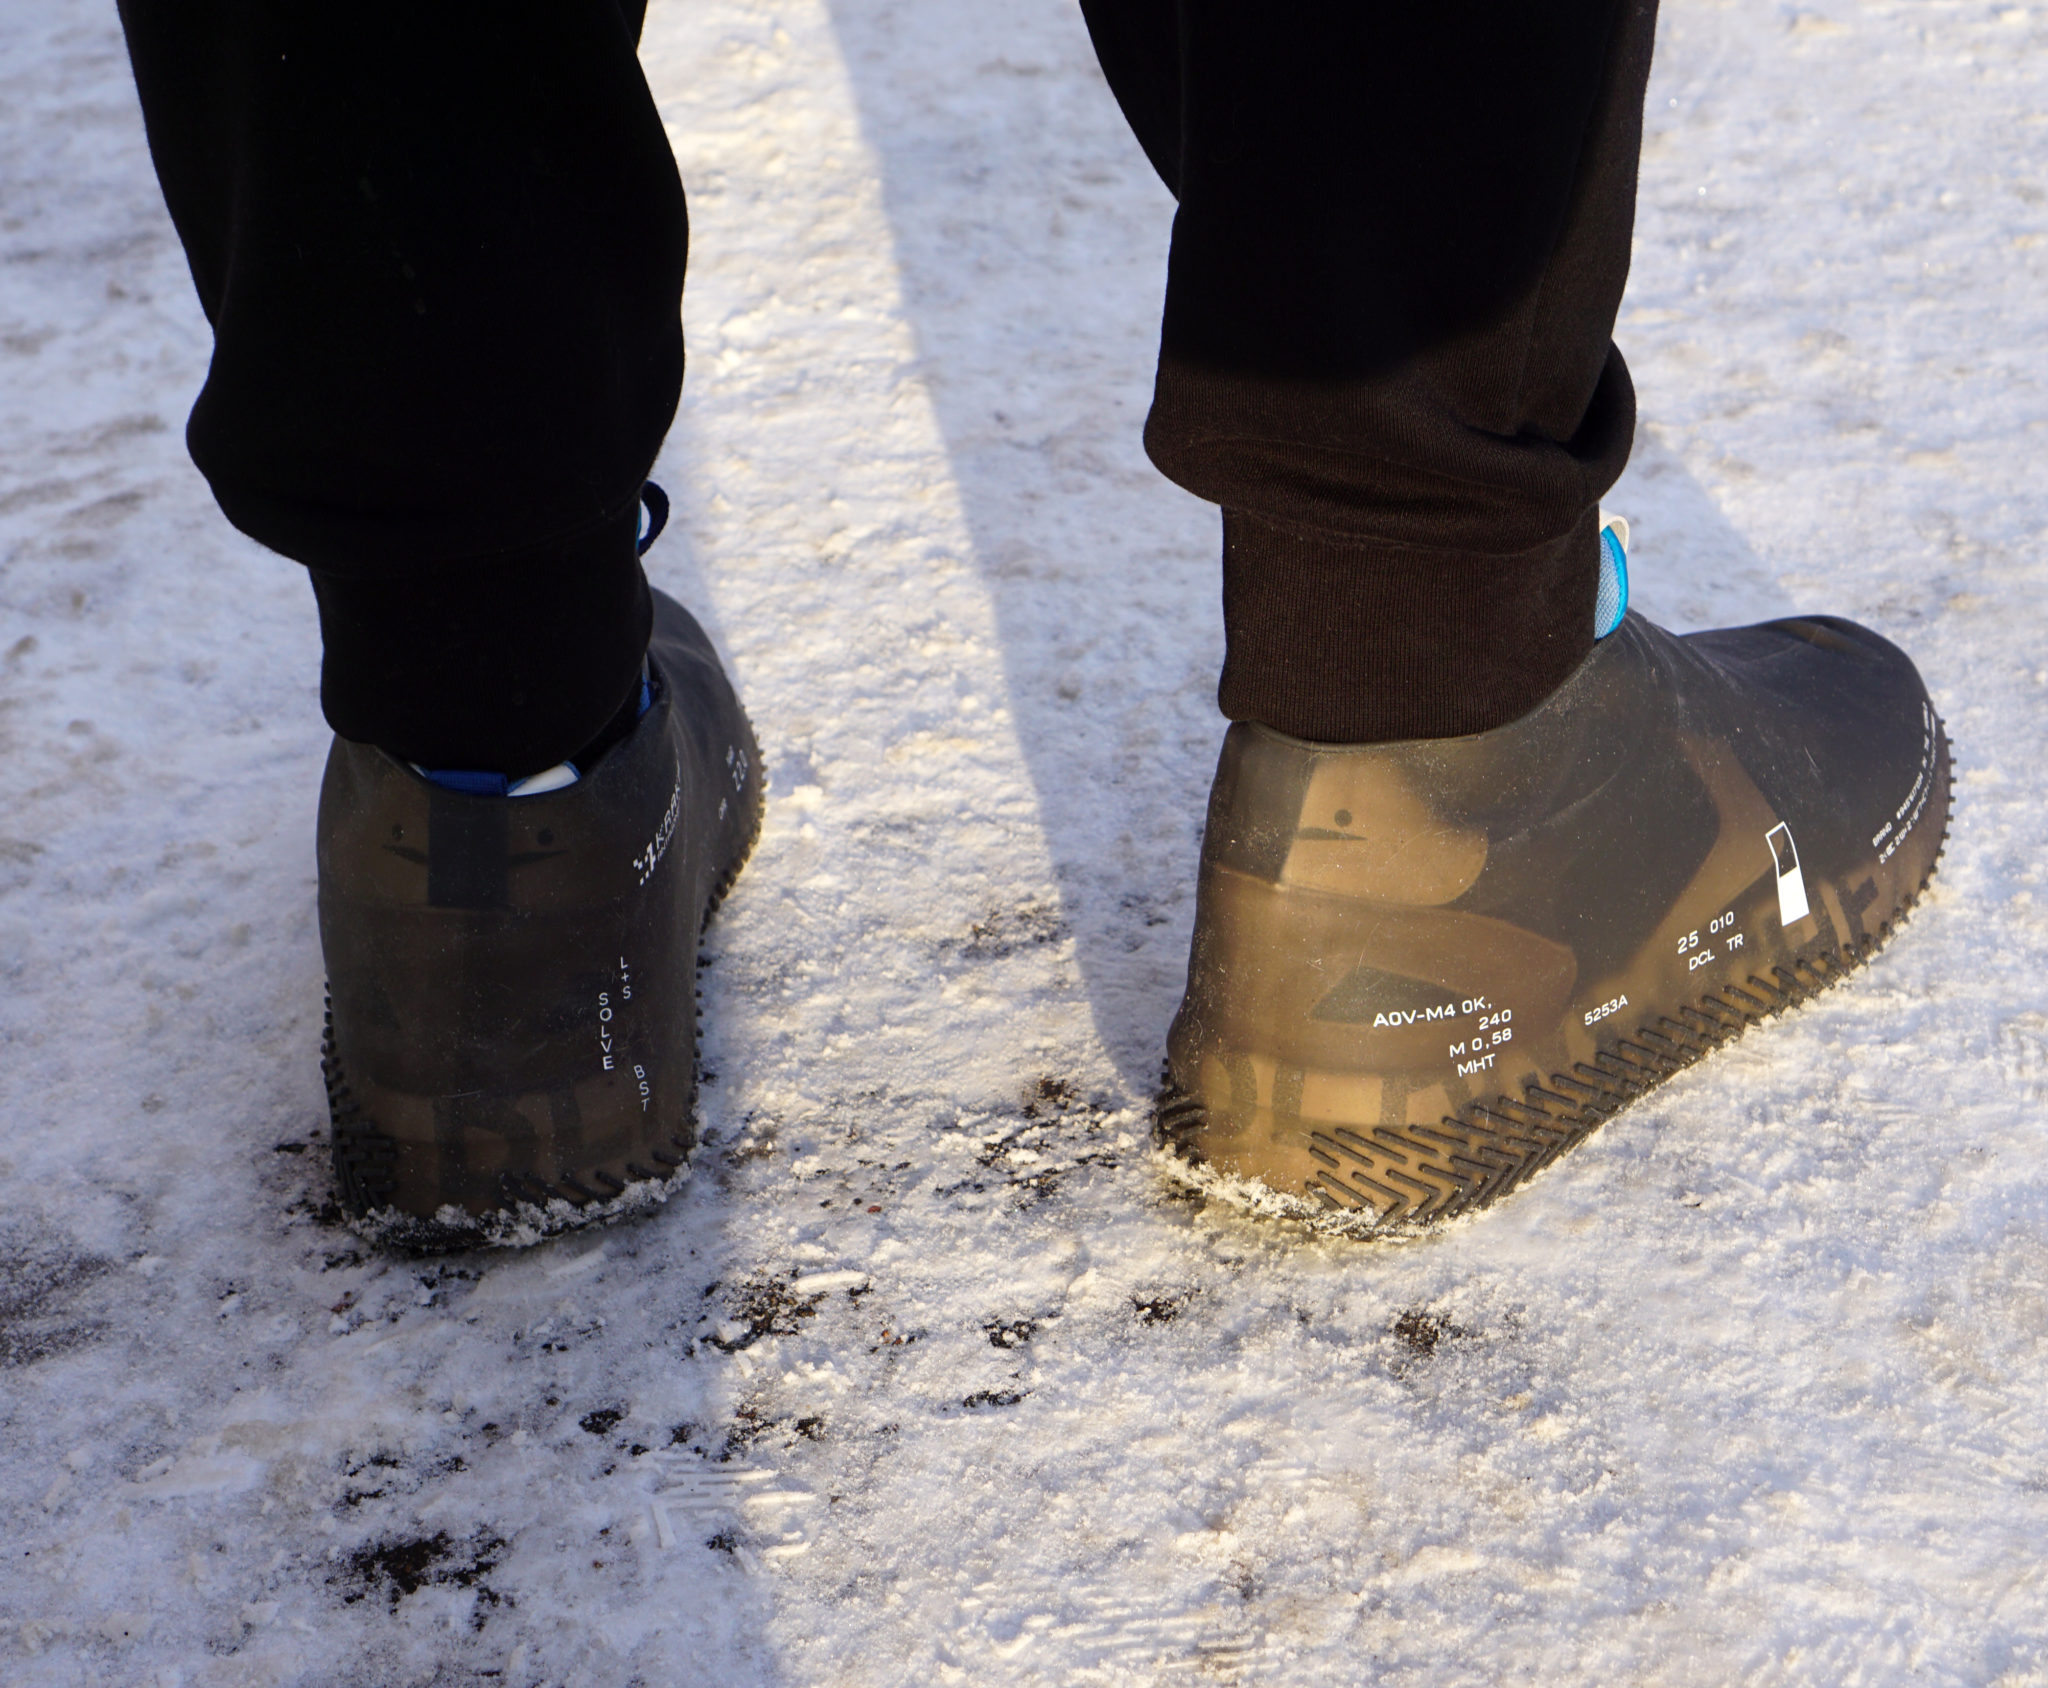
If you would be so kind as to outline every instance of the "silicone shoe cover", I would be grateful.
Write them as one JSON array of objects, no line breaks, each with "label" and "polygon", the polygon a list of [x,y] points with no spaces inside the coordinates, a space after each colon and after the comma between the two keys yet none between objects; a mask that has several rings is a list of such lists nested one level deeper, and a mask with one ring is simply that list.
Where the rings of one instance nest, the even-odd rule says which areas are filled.
[{"label": "silicone shoe cover", "polygon": [[1161,1134],[1183,1156],[1267,1186],[1281,1210],[1342,1220],[1343,1229],[1425,1225],[1493,1201],[1582,1139],[1612,1112],[1757,1020],[1811,994],[1872,954],[1926,886],[1946,835],[1951,763],[1945,734],[1911,661],[1882,638],[1849,622],[1816,617],[1676,638],[1632,613],[1551,699],[1511,725],[1465,738],[1347,747],[1310,744],[1241,723],[1227,735],[1208,810],[1187,994],[1171,1032]]},{"label": "silicone shoe cover", "polygon": [[475,796],[438,787],[378,749],[337,738],[327,766],[319,813],[319,919],[331,995],[325,1060],[342,1201],[393,1240],[429,1247],[528,1237],[652,1201],[680,1171],[694,1142],[696,952],[700,929],[744,861],[760,825],[759,755],[750,727],[703,631],[682,607],[658,592],[649,658],[658,696],[631,732],[573,786],[528,797]]}]

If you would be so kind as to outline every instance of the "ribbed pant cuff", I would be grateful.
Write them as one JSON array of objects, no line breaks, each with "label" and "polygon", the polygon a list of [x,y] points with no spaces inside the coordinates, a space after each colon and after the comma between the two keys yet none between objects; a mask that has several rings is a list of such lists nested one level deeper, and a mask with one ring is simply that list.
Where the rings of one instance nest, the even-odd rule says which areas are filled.
[{"label": "ribbed pant cuff", "polygon": [[1218,695],[1223,714],[1312,741],[1346,744],[1465,735],[1501,726],[1534,708],[1563,682],[1591,650],[1598,581],[1598,514],[1590,510],[1565,538],[1507,557],[1428,551],[1285,528],[1240,511],[1224,511],[1224,614],[1228,650]]},{"label": "ribbed pant cuff", "polygon": [[380,746],[398,757],[427,767],[485,769],[519,777],[552,766],[590,742],[619,709],[636,680],[651,632],[652,600],[636,551],[638,504],[619,519],[571,541],[523,555],[417,570],[394,578],[374,580],[310,569],[323,635],[322,708],[331,727],[343,737]]}]

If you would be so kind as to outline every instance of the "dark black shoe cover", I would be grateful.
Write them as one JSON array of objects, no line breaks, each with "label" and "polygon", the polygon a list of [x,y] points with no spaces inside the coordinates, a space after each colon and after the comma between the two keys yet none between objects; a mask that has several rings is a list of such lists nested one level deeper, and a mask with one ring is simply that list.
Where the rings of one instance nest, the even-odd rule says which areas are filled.
[{"label": "dark black shoe cover", "polygon": [[446,791],[374,747],[336,739],[326,770],[318,821],[319,917],[331,999],[325,1060],[338,1176],[344,1204],[395,1240],[433,1246],[530,1237],[658,1200],[694,1145],[696,953],[700,929],[750,851],[762,814],[758,747],[705,633],[682,607],[658,592],[649,656],[656,700],[636,726],[578,783],[547,794],[509,798]]},{"label": "dark black shoe cover", "polygon": [[1609,1114],[1749,1025],[1831,983],[1874,952],[1928,882],[1945,836],[1951,788],[1948,742],[1913,664],[1885,640],[1849,622],[1816,617],[1678,638],[1631,614],[1550,700],[1513,724],[1464,738],[1351,747],[1310,745],[1243,723],[1229,730],[1209,805],[1187,995],[1172,1030],[1161,1133],[1183,1156],[1263,1185],[1253,1204],[1341,1221],[1344,1229],[1427,1224],[1493,1201],[1582,1139]]}]

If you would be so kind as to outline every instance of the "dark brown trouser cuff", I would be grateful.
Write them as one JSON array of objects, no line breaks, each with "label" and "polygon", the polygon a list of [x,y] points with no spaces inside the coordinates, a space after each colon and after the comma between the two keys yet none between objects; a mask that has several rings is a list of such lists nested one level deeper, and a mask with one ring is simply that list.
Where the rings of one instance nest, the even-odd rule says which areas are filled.
[{"label": "dark brown trouser cuff", "polygon": [[1510,557],[1439,553],[1284,528],[1239,511],[1224,511],[1224,615],[1228,650],[1218,695],[1223,714],[1315,742],[1352,743],[1459,736],[1503,725],[1538,705],[1576,668],[1592,647],[1598,576],[1598,514],[1590,510],[1564,538]]},{"label": "dark brown trouser cuff", "polygon": [[651,630],[652,602],[635,546],[639,513],[637,505],[599,530],[525,555],[419,569],[390,579],[368,579],[310,570],[323,634],[322,707],[331,727],[344,738],[374,744],[426,768],[483,769],[520,777],[554,765],[588,744],[617,712],[636,681]]}]

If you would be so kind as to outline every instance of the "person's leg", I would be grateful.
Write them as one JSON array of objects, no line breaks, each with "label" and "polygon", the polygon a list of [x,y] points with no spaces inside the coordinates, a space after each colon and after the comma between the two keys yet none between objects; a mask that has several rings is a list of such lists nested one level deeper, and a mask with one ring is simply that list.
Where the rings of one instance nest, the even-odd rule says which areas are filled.
[{"label": "person's leg", "polygon": [[645,477],[676,407],[682,370],[679,308],[686,240],[683,192],[635,52],[641,0],[376,0],[325,9],[243,0],[122,0],[153,155],[217,343],[188,434],[194,456],[235,525],[311,570],[324,634],[322,704],[335,731],[318,818],[320,932],[331,1003],[323,1057],[342,1200],[416,1242],[473,1241],[481,1229],[516,1238],[646,1203],[683,1164],[694,1139],[694,966],[702,923],[745,857],[760,817],[758,750],[708,639],[679,605],[648,588],[635,545]]},{"label": "person's leg", "polygon": [[1426,1224],[1497,1198],[1678,1067],[1866,959],[1913,903],[1937,860],[1948,807],[1948,750],[1926,691],[1905,655],[1851,623],[1806,619],[1677,639],[1626,610],[1626,528],[1597,514],[1631,443],[1633,395],[1610,336],[1625,277],[1654,5],[1645,0],[1415,6],[1312,0],[1261,9],[1209,0],[1084,0],[1106,72],[1150,157],[1179,197],[1149,450],[1167,475],[1224,507],[1225,739],[1204,830],[1188,989],[1169,1036],[1162,1135],[1191,1159],[1260,1181],[1286,1206],[1370,1224]]},{"label": "person's leg", "polygon": [[687,235],[682,187],[634,51],[644,0],[512,0],[284,7],[255,0],[121,0],[154,161],[217,344],[188,432],[193,455],[234,525],[312,571],[326,643],[322,702],[336,732],[424,764],[534,772],[590,741],[628,698],[647,642],[650,607],[634,548],[640,489],[675,410],[683,364],[679,309]]},{"label": "person's leg", "polygon": [[1464,0],[1421,6],[1317,0],[1254,8],[1219,0],[1083,0],[1105,72],[1148,155],[1177,196],[1157,392],[1145,440],[1164,473],[1224,509],[1225,714],[1312,739],[1343,742],[1470,733],[1509,721],[1552,691],[1590,650],[1598,566],[1595,509],[1628,457],[1634,396],[1610,334],[1626,274],[1655,0],[1565,0],[1537,7]]}]

